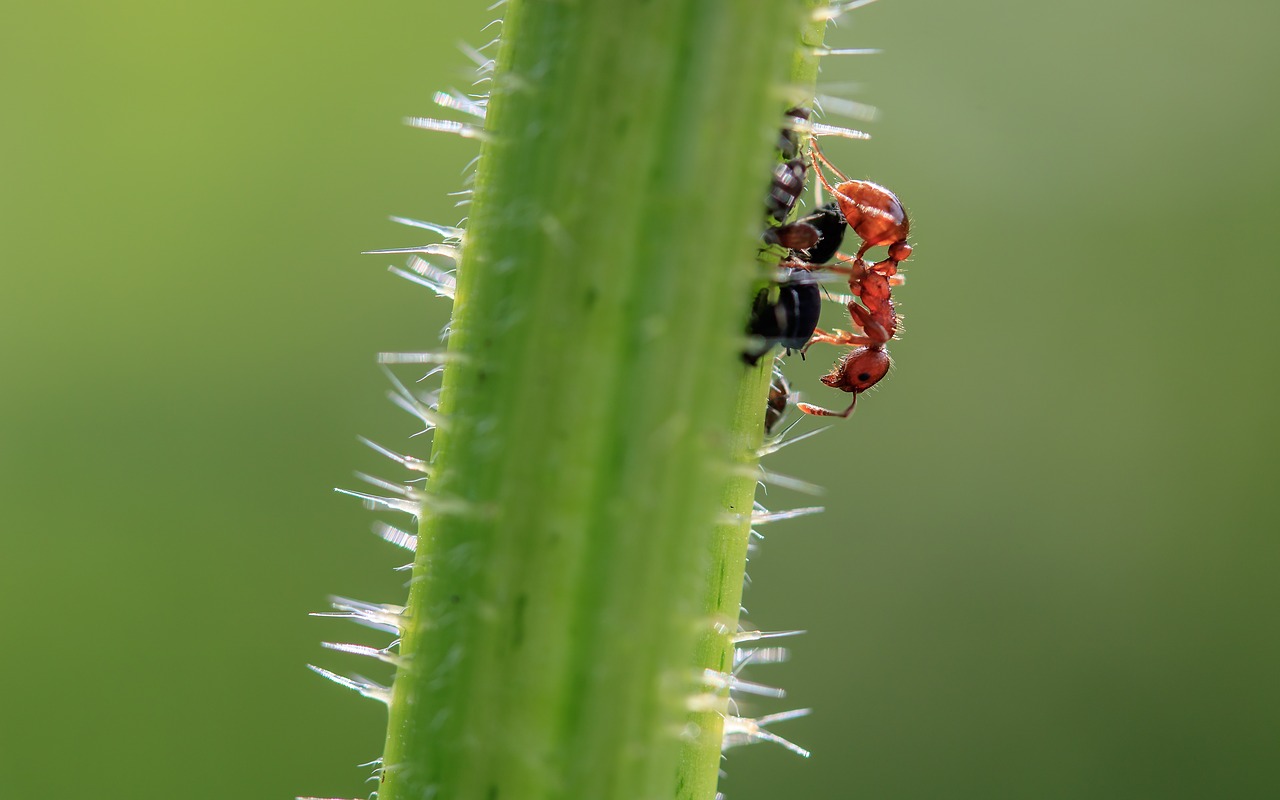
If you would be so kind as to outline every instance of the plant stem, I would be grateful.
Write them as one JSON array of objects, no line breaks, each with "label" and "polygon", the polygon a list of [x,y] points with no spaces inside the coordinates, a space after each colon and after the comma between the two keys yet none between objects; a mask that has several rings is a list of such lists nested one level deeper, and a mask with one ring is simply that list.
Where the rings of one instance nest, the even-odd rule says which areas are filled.
[{"label": "plant stem", "polygon": [[[740,382],[735,407],[734,440],[729,450],[739,458],[741,469],[727,481],[721,507],[739,517],[716,526],[712,548],[712,566],[707,572],[704,606],[709,617],[722,623],[705,631],[697,653],[697,662],[700,667],[726,673],[733,669],[734,644],[731,637],[738,627],[751,526],[750,517],[758,478],[754,471],[759,459],[755,454],[762,443],[763,397],[767,394],[771,371],[766,358],[758,369],[749,371]],[[718,779],[723,718],[713,710],[694,715],[693,725],[704,734],[688,741],[681,763],[678,799],[702,800],[713,796]],[[807,98],[812,96],[818,72],[818,59],[814,52],[823,42],[826,20],[811,20],[800,32],[801,47],[794,47],[789,83]],[[819,4],[808,3],[810,10]]]},{"label": "plant stem", "polygon": [[[670,798],[709,798],[719,760],[718,716],[702,713],[690,747],[687,702],[701,692],[700,667],[730,660],[726,635],[704,636],[714,623],[735,626],[754,478],[742,470],[759,439],[767,368],[743,369],[738,353],[754,280],[763,199],[782,110],[796,98],[789,74],[808,3],[689,0],[608,3],[517,0],[508,4],[458,285],[432,465],[391,707],[380,800],[501,800]],[[740,516],[733,525],[721,524],[726,500]]]}]

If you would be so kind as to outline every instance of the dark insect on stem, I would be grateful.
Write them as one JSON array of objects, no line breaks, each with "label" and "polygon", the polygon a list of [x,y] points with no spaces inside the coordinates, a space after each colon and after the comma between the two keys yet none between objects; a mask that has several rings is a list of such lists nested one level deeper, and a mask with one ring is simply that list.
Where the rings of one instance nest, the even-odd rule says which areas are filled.
[{"label": "dark insect on stem", "polygon": [[797,221],[786,223],[804,189],[808,161],[801,155],[796,125],[809,122],[811,111],[803,107],[794,107],[785,112],[789,122],[780,129],[778,148],[785,161],[776,166],[765,208],[773,220],[784,224],[765,228],[764,241],[788,248],[789,253],[781,265],[794,265],[781,283],[761,290],[755,299],[746,332],[754,340],[743,353],[744,362],[754,365],[776,345],[781,344],[789,353],[804,347],[816,328],[821,306],[821,298],[816,282],[805,272],[811,264],[825,263],[836,253],[843,239],[845,222],[836,204],[829,204]]},{"label": "dark insect on stem", "polygon": [[817,326],[822,301],[818,285],[813,275],[802,269],[791,269],[782,283],[762,289],[756,297],[746,332],[753,337],[753,343],[742,353],[746,364],[754,365],[777,344],[783,346],[789,354],[793,350],[801,350],[806,347]]},{"label": "dark insect on stem", "polygon": [[843,241],[846,221],[836,202],[831,202],[820,207],[810,214],[794,222],[766,229],[764,241],[769,244],[778,244],[790,250],[790,260],[812,265],[820,265],[829,262],[836,254]]},{"label": "dark insect on stem", "polygon": [[791,396],[790,387],[785,377],[775,368],[772,376],[765,413],[764,426],[764,432],[766,436],[772,435],[775,428],[781,422],[785,415],[787,406]]},{"label": "dark insect on stem", "polygon": [[793,107],[786,112],[789,121],[780,131],[778,148],[784,160],[775,166],[769,191],[766,200],[766,214],[778,223],[784,223],[793,211],[805,187],[809,162],[800,152],[798,135],[794,127],[808,123],[812,111],[803,107]]}]

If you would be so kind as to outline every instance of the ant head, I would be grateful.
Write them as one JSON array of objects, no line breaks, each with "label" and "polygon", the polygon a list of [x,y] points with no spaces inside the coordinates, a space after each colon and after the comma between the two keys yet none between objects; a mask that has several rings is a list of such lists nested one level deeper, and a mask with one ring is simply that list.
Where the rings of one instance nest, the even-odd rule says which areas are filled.
[{"label": "ant head", "polygon": [[843,355],[830,372],[821,378],[822,383],[830,387],[857,394],[865,391],[883,379],[890,369],[891,361],[888,352],[882,347],[874,347],[860,346]]}]

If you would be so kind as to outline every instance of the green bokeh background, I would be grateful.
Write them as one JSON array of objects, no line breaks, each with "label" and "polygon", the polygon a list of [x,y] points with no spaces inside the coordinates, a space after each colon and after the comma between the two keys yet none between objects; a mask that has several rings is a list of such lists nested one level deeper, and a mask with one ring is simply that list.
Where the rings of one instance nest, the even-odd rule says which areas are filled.
[{"label": "green bokeh background", "polygon": [[[837,163],[893,187],[912,209],[917,253],[901,296],[906,325],[895,374],[837,430],[775,456],[770,467],[828,485],[826,516],[773,528],[752,566],[751,619],[763,628],[807,627],[790,664],[754,671],[817,712],[777,730],[815,751],[807,763],[768,745],[734,752],[726,763],[729,798],[1175,798],[1280,796],[1280,685],[1275,308],[1280,55],[1275,4],[1047,3],[888,0],[859,12],[828,37],[835,46],[882,46],[887,54],[828,64],[823,81],[882,108],[871,143],[830,143]],[[389,213],[449,222],[470,144],[400,127],[400,116],[432,113],[431,92],[469,81],[455,41],[485,42],[486,4],[92,3],[80,1],[9,8],[0,29],[3,170],[0,174],[0,514],[4,660],[0,668],[0,797],[263,798],[366,794],[354,765],[379,753],[383,711],[306,673],[308,660],[349,671],[351,659],[319,650],[318,640],[354,638],[344,623],[306,618],[332,592],[397,602],[401,556],[370,537],[366,511],[328,490],[378,463],[353,437],[402,442],[413,422],[387,404],[372,352],[428,348],[447,318],[444,304],[382,272],[389,260],[356,253],[423,240],[386,220]],[[827,355],[791,372],[812,401],[843,402],[813,382]],[[771,507],[806,504],[775,489]]]}]

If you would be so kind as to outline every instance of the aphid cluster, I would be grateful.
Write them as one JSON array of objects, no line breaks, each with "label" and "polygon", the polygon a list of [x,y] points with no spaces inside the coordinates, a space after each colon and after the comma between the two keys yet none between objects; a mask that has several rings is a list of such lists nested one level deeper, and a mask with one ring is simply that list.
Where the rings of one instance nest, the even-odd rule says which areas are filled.
[{"label": "aphid cluster", "polygon": [[[892,288],[903,283],[898,266],[910,256],[909,220],[901,203],[892,191],[871,182],[849,179],[819,151],[806,108],[791,108],[778,144],[782,159],[775,168],[766,202],[766,218],[780,224],[766,228],[764,242],[787,247],[788,253],[779,263],[780,279],[757,294],[747,328],[753,342],[743,353],[744,360],[753,365],[776,345],[803,354],[816,342],[851,347],[821,380],[825,385],[854,395],[849,407],[841,412],[802,402],[795,406],[810,415],[848,417],[855,409],[857,396],[882,380],[892,366],[886,344],[896,336],[900,322],[892,299]],[[852,326],[852,331],[818,329],[821,301],[816,270],[847,277],[850,294],[845,303]],[[810,168],[822,186],[834,199],[805,217],[787,223],[800,199]],[[770,394],[767,430],[779,420],[790,393],[785,389]],[[854,257],[839,252],[847,225],[859,238],[862,244]],[[801,155],[796,128],[810,129],[807,158]],[[872,247],[887,246],[887,257],[871,264],[864,257]],[[839,179],[833,186],[823,167]]]}]

